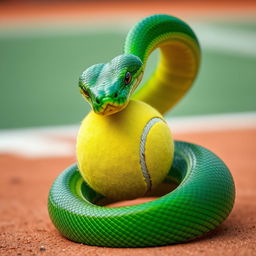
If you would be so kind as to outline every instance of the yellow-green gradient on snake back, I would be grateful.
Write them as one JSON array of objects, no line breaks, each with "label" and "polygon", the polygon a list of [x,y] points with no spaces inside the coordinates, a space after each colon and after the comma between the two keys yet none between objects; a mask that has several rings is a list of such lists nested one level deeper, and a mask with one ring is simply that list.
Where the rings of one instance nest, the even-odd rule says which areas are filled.
[{"label": "yellow-green gradient on snake back", "polygon": [[[163,195],[157,199],[143,204],[115,208],[103,207],[101,199],[108,201],[109,197],[104,197],[82,180],[76,165],[71,166],[58,177],[52,186],[49,196],[48,205],[49,214],[53,223],[63,236],[74,241],[91,245],[115,247],[140,247],[164,245],[188,241],[216,228],[229,214],[233,206],[235,195],[235,189],[232,177],[227,167],[221,159],[205,148],[192,144],[175,141],[174,161],[164,183],[175,182],[176,188],[172,191]],[[125,46],[125,55],[129,54],[136,58],[140,58],[142,62],[134,77],[145,67],[148,56],[155,48],[160,48],[161,56],[159,64],[151,79],[138,92],[134,97],[148,103],[163,113],[173,106],[185,93],[190,87],[197,73],[200,59],[200,50],[198,42],[192,30],[185,23],[178,19],[167,15],[156,15],[145,18],[132,29],[127,38]],[[84,90],[88,82],[83,79]],[[126,164],[129,165],[129,157]],[[120,71],[118,78],[120,82]]]},{"label": "yellow-green gradient on snake back", "polygon": [[130,31],[126,39],[124,52],[126,53],[133,54],[139,57],[143,62],[145,67],[148,58],[151,52],[157,48],[160,48],[160,60],[156,70],[151,77],[135,94],[133,98],[143,101],[154,107],[163,114],[175,105],[188,90],[191,86],[197,74],[200,62],[200,47],[196,36],[190,27],[181,20],[175,17],[167,15],[154,15],[145,18],[134,26]]}]

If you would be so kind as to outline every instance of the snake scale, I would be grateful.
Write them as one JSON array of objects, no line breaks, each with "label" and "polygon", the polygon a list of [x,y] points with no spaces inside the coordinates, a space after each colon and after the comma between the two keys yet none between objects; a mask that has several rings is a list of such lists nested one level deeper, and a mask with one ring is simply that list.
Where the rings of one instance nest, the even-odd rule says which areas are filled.
[{"label": "snake scale", "polygon": [[[76,164],[72,165],[57,177],[50,190],[48,201],[48,209],[51,220],[62,235],[73,241],[90,245],[113,247],[143,247],[164,245],[188,241],[204,234],[216,228],[229,214],[234,204],[235,190],[233,179],[228,169],[221,159],[208,150],[198,145],[176,141],[175,143],[174,162],[164,182],[166,184],[172,183],[178,186],[172,191],[167,193],[152,201],[137,205],[122,207],[104,207],[108,202],[107,198],[93,190],[81,177]],[[96,113],[104,115],[110,115],[123,109],[128,104],[130,97],[146,102],[163,114],[175,105],[191,86],[197,74],[200,62],[200,47],[196,36],[189,26],[178,18],[172,16],[159,14],[144,18],[131,29],[125,41],[124,54],[116,57],[108,63],[94,65],[85,70],[80,77],[79,82],[80,91]],[[148,57],[156,48],[160,49],[160,58],[157,68],[148,81],[134,92],[142,79]]]}]

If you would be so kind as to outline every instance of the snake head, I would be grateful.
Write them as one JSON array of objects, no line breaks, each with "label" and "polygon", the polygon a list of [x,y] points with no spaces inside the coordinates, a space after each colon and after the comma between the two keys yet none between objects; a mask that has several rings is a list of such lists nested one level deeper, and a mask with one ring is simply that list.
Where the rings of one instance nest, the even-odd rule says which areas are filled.
[{"label": "snake head", "polygon": [[104,64],[97,64],[90,67],[83,72],[79,79],[79,83],[80,91],[84,98],[88,101],[95,113],[103,115],[110,115],[120,111],[128,104],[131,93],[136,89],[142,78],[143,74],[143,64],[139,57],[131,54],[125,54],[116,57],[108,63]]}]

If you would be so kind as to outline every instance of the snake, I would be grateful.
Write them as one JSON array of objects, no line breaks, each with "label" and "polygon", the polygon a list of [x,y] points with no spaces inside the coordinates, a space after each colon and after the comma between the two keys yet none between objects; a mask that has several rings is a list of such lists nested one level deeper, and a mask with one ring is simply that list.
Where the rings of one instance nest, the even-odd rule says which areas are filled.
[{"label": "snake", "polygon": [[[72,241],[89,245],[109,247],[142,247],[159,246],[186,242],[199,237],[213,230],[223,222],[229,215],[233,207],[235,198],[235,187],[233,178],[228,168],[222,160],[212,152],[201,146],[187,142],[175,141],[175,147],[173,164],[165,179],[153,196],[157,194],[160,195],[153,200],[141,204],[118,207],[106,207],[111,201],[103,195],[92,189],[80,175],[78,165],[75,163],[62,172],[55,180],[50,190],[48,198],[48,212],[53,223],[62,235]],[[146,102],[163,114],[172,108],[186,93],[191,87],[197,75],[200,66],[201,52],[199,42],[195,34],[188,24],[176,17],[163,14],[157,14],[143,18],[130,30],[125,40],[124,53],[114,58],[108,63],[96,64],[86,69],[79,78],[79,90],[94,111],[100,115],[112,115],[125,108],[131,98]],[[142,79],[148,58],[156,48],[161,52],[156,69],[149,79],[143,85],[139,86]],[[170,191],[164,192],[160,189],[169,184],[176,186]]]}]

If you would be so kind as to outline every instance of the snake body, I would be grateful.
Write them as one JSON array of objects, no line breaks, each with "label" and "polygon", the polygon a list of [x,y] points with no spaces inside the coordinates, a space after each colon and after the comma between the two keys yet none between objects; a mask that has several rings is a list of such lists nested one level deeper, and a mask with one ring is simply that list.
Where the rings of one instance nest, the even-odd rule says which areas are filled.
[{"label": "snake body", "polygon": [[[114,247],[139,247],[163,245],[188,241],[216,228],[229,214],[233,206],[235,195],[235,189],[232,177],[228,169],[221,159],[205,148],[189,143],[175,141],[174,161],[172,167],[164,182],[155,193],[162,194],[158,199],[142,204],[124,207],[111,208],[103,205],[109,203],[107,198],[93,190],[81,177],[76,164],[69,167],[56,179],[49,193],[48,210],[52,221],[62,235],[73,241],[92,245]],[[79,80],[80,91],[97,114],[109,115],[119,111],[127,105],[131,97],[144,101],[156,108],[159,112],[164,113],[175,105],[191,86],[197,74],[200,61],[200,49],[198,41],[194,33],[188,25],[177,18],[166,15],[154,15],[145,18],[133,27],[127,36],[124,49],[124,54],[116,57],[107,64],[96,64],[84,71]],[[160,60],[155,72],[147,82],[134,93],[142,78],[148,57],[155,48],[160,48]],[[165,195],[160,191],[164,184],[176,184],[176,188]]]}]

